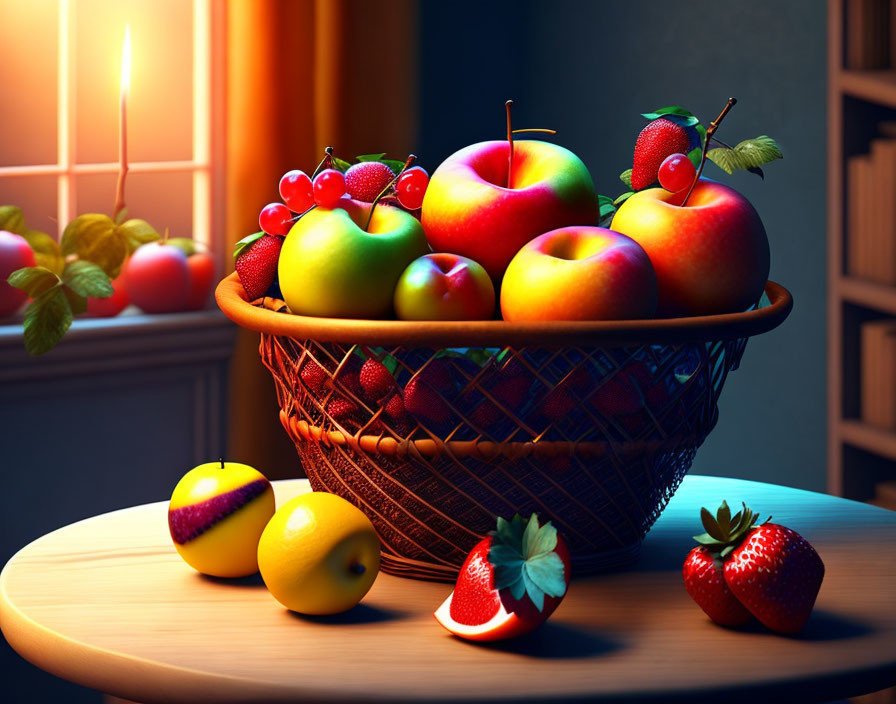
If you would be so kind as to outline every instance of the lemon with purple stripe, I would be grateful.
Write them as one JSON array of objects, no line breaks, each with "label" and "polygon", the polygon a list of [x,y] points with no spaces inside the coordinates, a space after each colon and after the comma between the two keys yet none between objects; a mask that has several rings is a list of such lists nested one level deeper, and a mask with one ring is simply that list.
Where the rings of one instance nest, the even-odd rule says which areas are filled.
[{"label": "lemon with purple stripe", "polygon": [[186,474],[175,487],[169,506],[168,517],[169,528],[176,550],[187,564],[203,574],[220,577],[242,577],[258,572],[257,552],[258,542],[262,532],[274,513],[275,505],[274,495],[270,482],[256,469],[240,463],[221,461],[199,465]]}]

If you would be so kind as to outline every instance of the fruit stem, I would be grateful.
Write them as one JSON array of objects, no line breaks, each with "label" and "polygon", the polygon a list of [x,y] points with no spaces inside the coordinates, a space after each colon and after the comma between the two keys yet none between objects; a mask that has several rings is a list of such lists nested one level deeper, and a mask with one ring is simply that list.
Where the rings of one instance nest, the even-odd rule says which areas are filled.
[{"label": "fruit stem", "polygon": [[313,173],[311,177],[312,180],[320,171],[326,168],[331,168],[333,155],[334,150],[332,146],[327,146],[325,149],[325,155],[316,168]]},{"label": "fruit stem", "polygon": [[710,123],[706,130],[700,163],[694,179],[684,199],[681,204],[681,207],[685,207],[692,192],[699,180],[706,162],[707,154],[710,142],[716,130],[724,118],[737,101],[735,97],[728,98],[726,105],[716,119]]},{"label": "fruit stem", "polygon": [[219,457],[220,467],[221,469],[225,469],[225,467],[224,462],[222,457]]},{"label": "fruit stem", "polygon": [[509,144],[509,156],[508,165],[507,188],[510,188],[511,177],[512,173],[513,165],[514,146],[513,137],[514,131],[512,130],[511,119],[511,111],[513,104],[513,100],[508,100],[505,102],[506,114],[507,136],[507,140]]},{"label": "fruit stem", "polygon": [[405,163],[398,173],[393,178],[381,191],[372,202],[368,217],[364,227],[365,233],[371,221],[374,210],[376,206],[381,199],[392,187],[398,179],[408,168],[414,164],[417,158],[415,154],[410,154]]},{"label": "fruit stem", "polygon": [[170,228],[166,227],[163,234],[162,240],[161,244],[166,244],[169,237],[169,229]]}]

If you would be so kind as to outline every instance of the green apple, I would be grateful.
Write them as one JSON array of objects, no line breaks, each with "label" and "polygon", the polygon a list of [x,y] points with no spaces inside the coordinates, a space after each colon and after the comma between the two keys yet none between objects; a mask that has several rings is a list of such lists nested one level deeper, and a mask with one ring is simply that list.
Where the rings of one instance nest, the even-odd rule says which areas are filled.
[{"label": "green apple", "polygon": [[386,205],[376,205],[365,231],[371,205],[344,198],[335,210],[318,207],[305,214],[290,230],[281,249],[278,265],[278,280],[284,299],[293,313],[307,316],[354,318],[380,318],[390,315],[396,285],[404,269],[414,260],[429,251],[423,229],[418,220],[404,210]]}]

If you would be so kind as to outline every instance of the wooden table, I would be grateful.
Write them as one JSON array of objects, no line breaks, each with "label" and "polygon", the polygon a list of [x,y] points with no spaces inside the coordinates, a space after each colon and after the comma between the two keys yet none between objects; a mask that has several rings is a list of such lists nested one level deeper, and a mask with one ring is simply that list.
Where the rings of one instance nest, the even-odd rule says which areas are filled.
[{"label": "wooden table", "polygon": [[[548,624],[515,642],[480,646],[449,636],[430,615],[451,590],[450,585],[405,580],[382,574],[360,606],[338,617],[303,617],[281,608],[257,577],[230,581],[199,576],[176,555],[168,534],[165,502],[140,506],[81,521],[40,538],[13,556],[0,575],[0,626],[11,646],[35,665],[77,683],[141,702],[345,701],[631,701],[634,697],[660,701],[691,701],[699,697],[723,695],[727,701],[827,701],[896,685],[896,513],[820,494],[738,480],[689,476],[645,541],[642,559],[634,570],[574,580],[567,597]],[[800,532],[815,545],[828,570],[813,615],[800,637],[781,637],[754,626],[735,631],[713,625],[690,599],[682,586],[681,564],[699,527],[699,506],[715,508],[723,497],[734,507],[742,501]],[[275,483],[278,503],[308,488],[304,480]]]}]

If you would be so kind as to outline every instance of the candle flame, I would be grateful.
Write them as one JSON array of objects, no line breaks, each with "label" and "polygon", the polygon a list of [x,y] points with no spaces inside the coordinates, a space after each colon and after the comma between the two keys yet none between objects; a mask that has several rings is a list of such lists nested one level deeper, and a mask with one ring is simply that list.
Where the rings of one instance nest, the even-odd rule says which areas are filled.
[{"label": "candle flame", "polygon": [[130,29],[127,24],[123,44],[121,66],[121,90],[122,94],[127,93],[129,89],[131,66],[131,52]]}]

